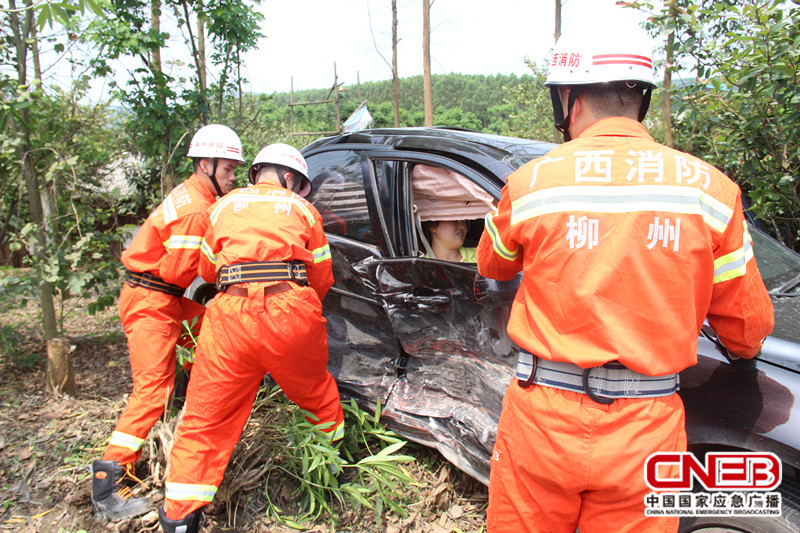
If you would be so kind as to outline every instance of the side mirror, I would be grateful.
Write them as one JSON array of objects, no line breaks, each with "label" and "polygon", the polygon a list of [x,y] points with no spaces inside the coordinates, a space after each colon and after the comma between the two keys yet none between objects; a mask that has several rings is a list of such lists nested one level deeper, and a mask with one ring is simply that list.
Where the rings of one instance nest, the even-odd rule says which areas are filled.
[{"label": "side mirror", "polygon": [[522,274],[520,271],[512,280],[500,281],[483,277],[478,274],[475,275],[473,285],[473,296],[478,303],[488,306],[510,306],[514,299],[519,288],[522,278]]}]

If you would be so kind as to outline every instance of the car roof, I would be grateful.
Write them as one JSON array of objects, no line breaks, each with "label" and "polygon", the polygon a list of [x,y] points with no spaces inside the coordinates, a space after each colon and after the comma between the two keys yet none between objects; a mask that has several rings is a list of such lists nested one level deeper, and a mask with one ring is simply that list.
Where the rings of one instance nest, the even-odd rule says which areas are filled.
[{"label": "car roof", "polygon": [[385,128],[364,130],[323,138],[308,145],[301,151],[306,155],[338,145],[346,145],[350,148],[383,147],[400,151],[404,150],[444,155],[461,161],[471,166],[478,165],[504,178],[512,171],[531,159],[544,155],[557,145],[552,143],[506,136],[483,133],[459,128],[443,127],[416,127],[414,128]]}]

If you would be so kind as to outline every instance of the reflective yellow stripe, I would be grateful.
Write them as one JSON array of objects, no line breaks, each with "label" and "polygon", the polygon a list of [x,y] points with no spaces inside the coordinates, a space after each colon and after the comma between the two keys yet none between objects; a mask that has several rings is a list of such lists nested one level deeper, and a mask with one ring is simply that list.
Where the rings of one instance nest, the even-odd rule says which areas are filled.
[{"label": "reflective yellow stripe", "polygon": [[163,243],[166,250],[167,249],[200,249],[201,245],[202,237],[189,235],[173,235]]},{"label": "reflective yellow stripe", "polygon": [[229,205],[236,202],[247,203],[265,202],[280,203],[289,203],[299,208],[304,216],[308,219],[310,225],[314,224],[314,217],[311,211],[303,201],[297,198],[291,196],[275,195],[259,195],[242,193],[240,194],[228,195],[218,202],[217,206],[212,212],[210,216],[212,225],[215,224],[222,210]]},{"label": "reflective yellow stripe", "polygon": [[744,224],[743,243],[742,247],[719,258],[714,261],[714,275],[713,282],[718,283],[746,275],[746,263],[753,258],[752,240],[745,222]]},{"label": "reflective yellow stripe", "polygon": [[344,437],[345,425],[343,420],[338,426],[331,431],[327,432],[329,437],[332,442],[336,442]]},{"label": "reflective yellow stripe", "polygon": [[313,250],[314,258],[314,264],[316,264],[326,260],[331,259],[331,253],[330,248],[328,244],[325,245],[317,249]]},{"label": "reflective yellow stripe", "polygon": [[485,228],[489,235],[492,241],[494,251],[501,257],[509,261],[513,261],[519,256],[519,246],[513,251],[509,250],[503,242],[495,225],[493,222],[493,215],[490,213],[485,216]]},{"label": "reflective yellow stripe", "polygon": [[208,502],[212,501],[217,490],[217,486],[212,485],[190,484],[170,482],[166,481],[165,498],[172,500],[188,500]]},{"label": "reflective yellow stripe", "polygon": [[177,219],[177,210],[172,200],[172,195],[170,194],[163,203],[163,208],[165,224],[167,225]]},{"label": "reflective yellow stripe", "polygon": [[217,256],[213,252],[209,244],[203,238],[200,248],[202,254],[206,256],[211,263],[216,263]]},{"label": "reflective yellow stripe", "polygon": [[733,211],[724,204],[699,189],[688,187],[661,185],[643,186],[567,186],[540,190],[524,196],[512,203],[511,226],[545,214],[582,212],[601,213],[620,213],[652,211],[681,214],[692,214],[702,216],[705,223],[718,232],[724,232],[732,217]]},{"label": "reflective yellow stripe", "polygon": [[139,451],[144,442],[145,439],[140,438],[117,431],[114,431],[108,444],[125,448],[135,452]]}]

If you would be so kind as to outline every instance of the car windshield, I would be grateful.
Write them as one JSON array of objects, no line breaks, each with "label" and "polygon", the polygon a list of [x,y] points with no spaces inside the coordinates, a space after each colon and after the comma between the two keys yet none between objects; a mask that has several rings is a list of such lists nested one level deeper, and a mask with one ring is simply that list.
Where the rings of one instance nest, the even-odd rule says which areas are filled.
[{"label": "car windshield", "polygon": [[505,147],[511,154],[504,159],[504,161],[512,171],[516,170],[531,160],[541,157],[555,145],[550,145],[542,143],[532,144],[520,144]]},{"label": "car windshield", "polygon": [[759,270],[766,285],[769,290],[781,294],[800,294],[800,255],[791,250],[763,232],[751,226],[750,231],[754,245],[754,250]]}]

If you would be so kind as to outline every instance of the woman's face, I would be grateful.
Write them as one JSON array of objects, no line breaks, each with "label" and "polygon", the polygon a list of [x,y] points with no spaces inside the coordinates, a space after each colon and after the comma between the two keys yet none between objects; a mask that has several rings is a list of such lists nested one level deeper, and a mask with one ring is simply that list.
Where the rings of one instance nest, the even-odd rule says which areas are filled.
[{"label": "woman's face", "polygon": [[459,221],[440,221],[430,229],[433,238],[439,240],[449,248],[456,249],[464,245],[467,229],[467,224],[464,219]]}]

